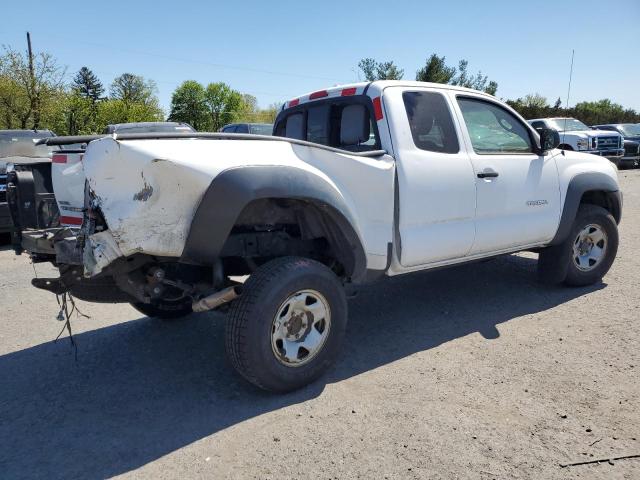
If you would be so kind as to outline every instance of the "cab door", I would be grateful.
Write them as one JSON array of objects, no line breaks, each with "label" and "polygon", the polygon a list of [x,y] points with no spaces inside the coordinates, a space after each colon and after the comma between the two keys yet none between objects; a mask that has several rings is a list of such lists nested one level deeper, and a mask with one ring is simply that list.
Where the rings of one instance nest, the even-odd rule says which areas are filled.
[{"label": "cab door", "polygon": [[557,167],[551,151],[545,157],[536,153],[534,133],[523,120],[503,106],[485,96],[451,93],[452,102],[464,127],[464,138],[473,167],[477,198],[476,205],[476,236],[469,255],[478,255],[542,243],[552,239],[559,223],[560,211],[560,193]]},{"label": "cab door", "polygon": [[396,221],[398,226],[396,247],[401,267],[415,267],[463,257],[471,250],[475,233],[475,218],[476,188],[473,167],[460,136],[460,126],[452,112],[444,89],[419,87],[413,88],[389,87],[384,90],[385,106],[390,117],[388,122],[397,160],[397,194]]}]

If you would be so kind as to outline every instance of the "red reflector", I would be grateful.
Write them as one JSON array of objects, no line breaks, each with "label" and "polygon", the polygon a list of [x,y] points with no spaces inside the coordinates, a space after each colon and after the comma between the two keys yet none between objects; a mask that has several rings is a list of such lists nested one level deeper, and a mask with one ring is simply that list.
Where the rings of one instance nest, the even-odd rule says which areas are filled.
[{"label": "red reflector", "polygon": [[82,219],[82,218],[67,216],[60,216],[60,223],[64,224],[77,225],[81,225],[83,220]]},{"label": "red reflector", "polygon": [[67,155],[65,154],[53,154],[52,157],[52,163],[67,163]]},{"label": "red reflector", "polygon": [[309,95],[309,100],[315,100],[313,99],[323,98],[328,96],[328,92],[326,90],[322,90],[320,91],[314,92]]},{"label": "red reflector", "polygon": [[341,91],[341,96],[351,96],[356,94],[356,88],[346,88]]},{"label": "red reflector", "polygon": [[376,96],[373,100],[373,104],[375,116],[376,121],[383,119],[383,113],[381,103],[381,98]]},{"label": "red reflector", "polygon": [[289,107],[293,107],[298,105],[299,103],[299,99],[289,100]]}]

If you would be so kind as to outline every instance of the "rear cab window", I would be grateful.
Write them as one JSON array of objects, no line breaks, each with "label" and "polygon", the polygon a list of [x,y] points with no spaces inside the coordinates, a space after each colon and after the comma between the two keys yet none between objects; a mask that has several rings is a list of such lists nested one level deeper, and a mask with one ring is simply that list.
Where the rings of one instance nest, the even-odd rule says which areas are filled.
[{"label": "rear cab window", "polygon": [[414,143],[417,148],[428,151],[444,153],[456,153],[460,151],[458,140],[451,114],[446,100],[442,93],[426,91],[405,91],[402,95]]},{"label": "rear cab window", "polygon": [[279,114],[274,127],[274,134],[278,136],[306,141],[353,152],[361,152],[381,150],[376,121],[374,121],[373,106],[370,98],[365,95],[353,95],[355,96],[330,98],[303,103],[284,111]]}]

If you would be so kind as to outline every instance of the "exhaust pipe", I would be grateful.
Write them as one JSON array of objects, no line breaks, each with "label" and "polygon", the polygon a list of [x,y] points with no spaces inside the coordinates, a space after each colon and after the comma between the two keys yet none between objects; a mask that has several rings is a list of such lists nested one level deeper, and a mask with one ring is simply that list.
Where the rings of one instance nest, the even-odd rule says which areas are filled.
[{"label": "exhaust pipe", "polygon": [[203,312],[215,309],[224,304],[232,301],[242,294],[242,285],[235,285],[216,292],[197,301],[192,304],[192,310],[195,312]]}]

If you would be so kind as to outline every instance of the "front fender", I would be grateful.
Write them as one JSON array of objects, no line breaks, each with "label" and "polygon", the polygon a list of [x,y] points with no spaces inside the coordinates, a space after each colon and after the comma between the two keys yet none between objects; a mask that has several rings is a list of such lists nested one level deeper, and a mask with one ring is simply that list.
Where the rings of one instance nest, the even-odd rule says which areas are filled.
[{"label": "front fender", "polygon": [[604,192],[610,200],[612,207],[612,214],[618,224],[621,220],[622,196],[618,184],[615,179],[605,173],[595,171],[581,173],[572,177],[567,186],[564,204],[561,216],[559,227],[550,245],[559,245],[566,239],[570,232],[581,202],[581,200],[585,193],[593,191],[597,191]]}]

